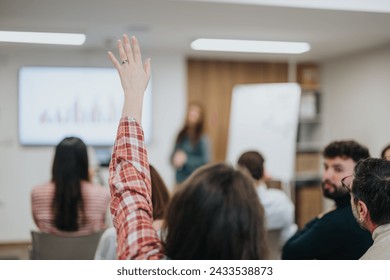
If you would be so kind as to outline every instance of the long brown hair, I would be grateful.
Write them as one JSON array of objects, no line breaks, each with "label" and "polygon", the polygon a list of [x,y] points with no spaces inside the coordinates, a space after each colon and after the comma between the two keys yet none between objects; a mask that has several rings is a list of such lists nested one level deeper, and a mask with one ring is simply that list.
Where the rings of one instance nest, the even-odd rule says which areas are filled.
[{"label": "long brown hair", "polygon": [[[190,138],[192,144],[195,145],[198,143],[203,133],[204,129],[204,110],[202,106],[200,104],[192,102],[188,106],[186,117],[184,125],[180,131],[179,132],[176,140],[176,144],[182,142],[183,140],[186,136]],[[199,119],[197,123],[196,123],[194,127],[191,127],[188,121],[188,117],[191,107],[197,107],[199,110]]]},{"label": "long brown hair", "polygon": [[163,219],[170,199],[170,195],[168,190],[163,180],[160,175],[155,168],[151,165],[149,165],[150,167],[151,182],[152,190],[152,196],[153,214],[153,218],[154,220],[159,219]]},{"label": "long brown hair", "polygon": [[79,227],[79,212],[83,213],[83,200],[81,190],[81,180],[89,181],[88,162],[88,156],[86,146],[82,140],[76,137],[66,137],[57,145],[52,170],[52,181],[55,186],[55,191],[52,206],[54,213],[54,224],[59,230],[68,231],[77,231]]},{"label": "long brown hair", "polygon": [[265,241],[264,212],[249,176],[243,172],[223,163],[206,165],[200,168],[188,179],[183,187],[174,196],[168,208],[166,223],[167,230],[165,247],[167,256],[174,259],[267,259],[267,247]]}]

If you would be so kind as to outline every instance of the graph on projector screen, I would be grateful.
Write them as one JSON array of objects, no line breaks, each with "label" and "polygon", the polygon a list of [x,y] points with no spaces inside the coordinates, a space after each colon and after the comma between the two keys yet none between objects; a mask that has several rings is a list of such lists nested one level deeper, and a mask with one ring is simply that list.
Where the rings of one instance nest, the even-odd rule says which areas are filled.
[{"label": "graph on projector screen", "polygon": [[[118,75],[115,69],[105,68],[59,67],[24,67],[20,69],[19,82],[19,137],[21,145],[55,145],[66,136],[77,136],[84,140],[88,145],[103,146],[112,146],[115,139],[116,131],[121,114],[123,101],[123,92]],[[150,140],[151,128],[151,82],[145,95],[143,115],[143,126],[147,144]]]}]

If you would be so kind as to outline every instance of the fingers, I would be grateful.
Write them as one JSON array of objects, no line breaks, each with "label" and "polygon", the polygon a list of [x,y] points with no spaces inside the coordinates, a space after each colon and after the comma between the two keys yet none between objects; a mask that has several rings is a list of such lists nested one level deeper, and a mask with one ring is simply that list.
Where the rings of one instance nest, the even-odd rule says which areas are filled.
[{"label": "fingers", "polygon": [[130,47],[130,42],[128,37],[125,33],[123,36],[123,42],[125,55],[125,59],[128,59],[130,64],[131,63],[132,63],[134,58],[133,57],[133,53],[131,45]]},{"label": "fingers", "polygon": [[[130,56],[128,57],[125,51],[123,44],[121,40],[118,40],[117,45],[118,50],[119,52],[119,56],[122,63],[124,61],[131,58],[133,56]],[[124,38],[125,40],[125,35]]]},{"label": "fingers", "polygon": [[[125,33],[123,36],[123,42],[120,40],[117,41],[117,46],[119,54],[119,62],[115,56],[112,52],[108,52],[109,57],[111,61],[119,72],[124,61],[131,63],[135,62],[137,64],[142,65],[142,59],[140,47],[138,42],[136,38],[132,35],[131,42]],[[148,79],[150,78],[151,72],[150,58],[145,61],[143,66],[144,70],[147,75]]]},{"label": "fingers", "polygon": [[137,63],[142,63],[142,58],[140,49],[139,44],[136,38],[137,37],[132,36],[131,40],[133,53],[134,57],[134,61]]},{"label": "fingers", "polygon": [[111,51],[108,51],[108,55],[111,61],[117,70],[119,71],[120,64],[114,55]]},{"label": "fingers", "polygon": [[140,49],[138,41],[135,36],[132,36],[131,39],[131,44],[128,37],[125,33],[123,36],[124,48],[126,55],[127,59],[133,59],[135,63],[142,63],[142,58]]}]

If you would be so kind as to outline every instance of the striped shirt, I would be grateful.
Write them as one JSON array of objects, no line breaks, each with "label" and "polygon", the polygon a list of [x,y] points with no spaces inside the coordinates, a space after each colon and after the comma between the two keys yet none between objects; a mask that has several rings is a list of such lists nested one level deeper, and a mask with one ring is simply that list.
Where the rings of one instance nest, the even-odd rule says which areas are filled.
[{"label": "striped shirt", "polygon": [[117,237],[117,251],[118,259],[161,259],[165,258],[162,244],[155,230],[152,225],[153,220],[152,216],[151,183],[148,159],[144,141],[144,137],[142,129],[133,118],[122,117],[120,122],[110,164],[110,175],[109,182],[111,193],[111,212],[113,216],[113,223],[116,229]]},{"label": "striped shirt", "polygon": [[94,232],[102,230],[106,228],[105,220],[110,198],[109,192],[106,188],[87,182],[82,182],[81,186],[84,208],[84,215],[79,214],[79,230],[70,232],[58,230],[54,223],[54,214],[52,210],[52,205],[55,189],[55,185],[51,183],[34,187],[31,194],[32,204],[32,213],[35,222],[40,231],[48,233],[66,236],[78,236],[90,234]]}]

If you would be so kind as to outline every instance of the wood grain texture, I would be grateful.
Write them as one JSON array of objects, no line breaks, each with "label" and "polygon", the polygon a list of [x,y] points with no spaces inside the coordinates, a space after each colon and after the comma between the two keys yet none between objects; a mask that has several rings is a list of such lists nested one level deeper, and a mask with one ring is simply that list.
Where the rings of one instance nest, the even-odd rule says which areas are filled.
[{"label": "wood grain texture", "polygon": [[248,62],[223,61],[188,59],[187,64],[187,69],[188,101],[199,103],[205,108],[206,124],[205,129],[211,141],[212,153],[211,157],[213,162],[224,161],[226,156],[228,132],[229,128],[230,112],[233,87],[238,84],[263,83],[284,83],[288,81],[288,63]]}]

